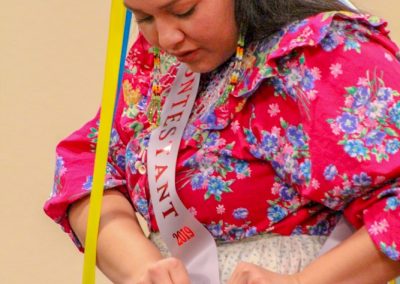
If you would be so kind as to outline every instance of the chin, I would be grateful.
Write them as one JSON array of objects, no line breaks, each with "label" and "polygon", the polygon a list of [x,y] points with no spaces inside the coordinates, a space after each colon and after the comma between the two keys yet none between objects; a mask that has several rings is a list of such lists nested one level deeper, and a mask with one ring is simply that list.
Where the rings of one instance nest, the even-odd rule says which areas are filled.
[{"label": "chin", "polygon": [[209,64],[202,62],[200,63],[183,63],[186,64],[188,66],[190,70],[196,73],[207,73],[212,71],[216,69],[219,66],[216,64]]}]

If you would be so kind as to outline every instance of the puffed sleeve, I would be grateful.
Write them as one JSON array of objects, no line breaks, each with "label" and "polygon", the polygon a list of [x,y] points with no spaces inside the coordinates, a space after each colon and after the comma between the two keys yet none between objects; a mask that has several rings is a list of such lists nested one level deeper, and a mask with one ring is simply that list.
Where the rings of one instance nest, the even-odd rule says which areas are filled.
[{"label": "puffed sleeve", "polygon": [[280,76],[276,81],[281,85],[281,90],[296,101],[300,111],[301,125],[287,130],[287,140],[294,141],[301,138],[301,142],[308,145],[308,157],[303,164],[306,170],[296,178],[302,197],[322,204],[334,210],[343,211],[346,218],[357,228],[365,226],[375,245],[391,259],[400,261],[400,96],[400,63],[397,57],[398,49],[387,37],[384,33],[353,21],[347,29],[338,24],[336,32],[332,29],[318,45],[300,48],[289,56],[281,60]]},{"label": "puffed sleeve", "polygon": [[[44,209],[47,215],[60,225],[65,232],[70,236],[78,248],[83,251],[82,246],[72,230],[68,218],[68,210],[71,204],[91,193],[94,163],[98,131],[100,110],[94,118],[59,143],[56,148],[56,165],[53,188],[50,198],[45,202]],[[125,73],[123,77],[123,85],[118,101],[112,128],[106,172],[105,183],[105,189],[115,188],[128,197],[126,186],[125,165],[125,155],[126,145],[135,128],[131,126],[138,117],[136,105],[144,92],[148,89],[152,57],[147,53],[148,45],[140,35],[131,49],[125,64]],[[131,132],[125,131],[122,122],[127,123],[131,122],[128,126]]]}]

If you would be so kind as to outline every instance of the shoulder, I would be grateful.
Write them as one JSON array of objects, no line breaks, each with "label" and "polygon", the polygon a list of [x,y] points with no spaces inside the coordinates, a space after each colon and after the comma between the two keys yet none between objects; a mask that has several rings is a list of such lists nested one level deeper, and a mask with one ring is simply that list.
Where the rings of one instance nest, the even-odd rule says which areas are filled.
[{"label": "shoulder", "polygon": [[233,96],[244,96],[249,95],[255,92],[264,80],[276,81],[277,78],[289,74],[288,70],[295,64],[304,64],[303,53],[309,53],[316,60],[315,64],[324,64],[324,61],[333,56],[332,52],[336,50],[338,57],[340,52],[345,53],[349,53],[355,52],[362,55],[361,50],[363,46],[370,42],[374,43],[373,49],[385,48],[394,59],[398,54],[398,49],[388,36],[389,32],[386,28],[387,24],[386,22],[376,17],[368,15],[336,11],[332,12],[321,13],[305,19],[291,23],[270,37],[262,41],[249,45],[245,53],[243,61],[243,79],[236,90]]},{"label": "shoulder", "polygon": [[282,29],[280,33],[281,35],[275,44],[269,57],[270,60],[279,58],[292,52],[297,49],[309,47],[321,47],[328,52],[337,45],[345,43],[347,37],[351,37],[355,40],[361,41],[365,41],[369,38],[376,37],[384,38],[388,39],[389,32],[386,28],[388,23],[376,17],[364,14],[359,14],[341,11],[332,11],[318,14],[299,21],[293,22]]}]

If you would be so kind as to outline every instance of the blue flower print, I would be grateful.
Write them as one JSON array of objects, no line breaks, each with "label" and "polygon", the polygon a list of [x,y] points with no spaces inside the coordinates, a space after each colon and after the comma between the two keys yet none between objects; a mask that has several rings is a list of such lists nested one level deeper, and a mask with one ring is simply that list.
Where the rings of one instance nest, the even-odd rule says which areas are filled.
[{"label": "blue flower print", "polygon": [[338,171],[335,165],[331,164],[327,166],[324,171],[324,176],[327,181],[333,181],[337,175],[338,173]]},{"label": "blue flower print", "polygon": [[302,78],[301,85],[305,91],[309,91],[313,89],[314,89],[315,86],[314,81],[315,83],[315,79],[310,69],[306,69],[304,73],[304,77]]},{"label": "blue flower print", "polygon": [[400,141],[397,139],[390,139],[392,140],[388,140],[386,144],[386,152],[388,152],[390,154],[395,154],[399,151],[400,147]]},{"label": "blue flower print", "polygon": [[234,210],[232,215],[233,215],[234,218],[238,220],[242,220],[247,218],[249,213],[248,209],[244,208],[238,208]]},{"label": "blue flower print", "polygon": [[326,220],[322,220],[314,226],[312,226],[308,227],[309,232],[311,235],[315,235],[319,236],[322,235],[326,235],[329,233],[330,227],[329,222]]},{"label": "blue flower print", "polygon": [[304,180],[309,181],[311,178],[311,161],[308,159],[306,160],[300,164],[300,169],[301,175],[306,179]]},{"label": "blue flower print", "polygon": [[345,48],[344,46],[345,51],[351,50],[355,50],[359,52],[360,50],[360,43],[355,40],[347,38],[345,41]]},{"label": "blue flower print", "polygon": [[61,156],[57,156],[56,161],[56,167],[55,171],[56,175],[60,176],[62,174],[60,174],[64,166],[64,161],[62,157]]},{"label": "blue flower print", "polygon": [[298,128],[294,126],[290,126],[287,128],[286,135],[286,136],[290,143],[294,146],[299,148],[305,146],[305,136],[301,128],[300,127]]},{"label": "blue flower print", "polygon": [[274,135],[273,135],[268,132],[266,132],[262,134],[261,147],[267,154],[270,154],[278,150],[278,138]]},{"label": "blue flower print", "polygon": [[357,116],[348,113],[344,113],[336,119],[342,131],[349,134],[354,133],[357,129],[359,121],[358,120]]},{"label": "blue flower print", "polygon": [[130,171],[132,174],[136,174],[137,173],[137,169],[135,168],[135,164],[138,158],[138,155],[133,151],[132,146],[133,145],[128,144],[128,145],[126,148],[125,157],[125,161],[128,161],[128,167]]},{"label": "blue flower print", "polygon": [[233,160],[230,154],[225,154],[221,152],[221,155],[218,161],[219,161],[220,164],[226,169],[232,169],[232,164]]},{"label": "blue flower print", "polygon": [[329,52],[334,50],[339,44],[339,42],[337,36],[333,33],[328,33],[325,37],[321,42],[321,46],[324,50]]},{"label": "blue flower print", "polygon": [[297,21],[292,24],[291,23],[288,27],[288,32],[291,33],[295,33],[299,31],[299,29],[307,24],[308,24],[309,20],[307,19],[305,19],[301,21]]},{"label": "blue flower print", "polygon": [[221,179],[217,177],[211,177],[209,180],[206,195],[205,193],[205,198],[207,199],[212,195],[214,196],[215,200],[219,201],[221,200],[221,196],[223,192],[230,192],[230,190],[231,189],[227,188],[227,184]]},{"label": "blue flower print", "polygon": [[205,182],[205,178],[202,173],[194,175],[191,181],[191,185],[193,190],[198,190],[202,188]]},{"label": "blue flower print", "polygon": [[269,82],[274,87],[276,95],[277,94],[284,94],[284,84],[282,80],[276,76],[274,77],[272,77]]},{"label": "blue flower print", "polygon": [[285,171],[283,165],[282,165],[278,162],[274,160],[272,160],[271,163],[271,165],[273,168],[278,177],[282,178],[282,180],[285,176]]},{"label": "blue flower print", "polygon": [[229,235],[235,239],[242,239],[245,234],[245,232],[243,228],[239,227],[235,227],[235,228],[230,229],[228,232]]},{"label": "blue flower print", "polygon": [[235,166],[235,170],[236,174],[242,174],[247,176],[249,173],[249,165],[246,161],[242,160],[240,160],[236,162]]},{"label": "blue flower print", "polygon": [[147,216],[149,212],[148,211],[148,204],[147,200],[141,197],[140,197],[136,203],[136,206],[139,213],[143,216]]},{"label": "blue flower print", "polygon": [[217,223],[216,225],[214,222],[212,223],[208,225],[207,224],[207,228],[214,237],[219,237],[223,235],[222,227],[221,224]]},{"label": "blue flower print", "polygon": [[365,187],[371,185],[373,179],[364,172],[360,173],[362,174],[357,175],[355,174],[352,179],[355,186],[360,186]]},{"label": "blue flower print", "polygon": [[56,165],[54,177],[54,181],[52,190],[51,195],[52,197],[56,195],[57,195],[57,193],[61,191],[62,183],[61,184],[61,179],[65,172],[66,172],[66,168],[64,166],[64,161],[62,157],[57,155],[56,161]]},{"label": "blue flower print", "polygon": [[359,86],[361,87],[358,87],[356,92],[353,95],[354,98],[353,107],[356,108],[360,107],[365,105],[370,101],[371,93],[369,88],[364,86]]},{"label": "blue flower print", "polygon": [[210,147],[215,146],[217,143],[218,138],[219,140],[219,134],[216,132],[210,132],[204,143],[206,145],[204,146]]},{"label": "blue flower print", "polygon": [[296,195],[297,197],[297,193],[293,187],[290,187],[286,185],[284,185],[280,188],[280,192],[279,193],[281,198],[285,201],[289,201],[293,200]]},{"label": "blue flower print", "polygon": [[207,125],[208,125],[209,128],[214,128],[212,127],[216,126],[217,120],[217,118],[215,114],[214,109],[211,108],[209,112],[205,113],[205,114],[201,119],[201,121]]},{"label": "blue flower print", "polygon": [[390,258],[395,261],[398,261],[400,257],[400,254],[396,247],[396,244],[393,243],[391,246],[383,242],[380,243],[381,251],[385,254]]},{"label": "blue flower print", "polygon": [[386,135],[386,133],[382,131],[378,130],[373,130],[367,134],[365,142],[366,142],[366,146],[380,145],[385,137]]},{"label": "blue flower print", "polygon": [[391,210],[393,211],[400,207],[400,200],[397,196],[393,196],[388,198],[387,197],[385,209],[387,211]]},{"label": "blue flower print", "polygon": [[352,157],[364,157],[367,153],[367,147],[366,149],[362,141],[358,140],[347,140],[344,147],[345,152],[349,154]]},{"label": "blue flower print", "polygon": [[119,135],[116,129],[112,128],[111,132],[110,141],[110,146],[113,146],[117,144],[120,139]]},{"label": "blue flower print", "polygon": [[400,129],[400,100],[397,104],[392,107],[389,111],[389,115],[392,122]]},{"label": "blue flower print", "polygon": [[288,213],[286,209],[278,205],[272,205],[272,206],[268,208],[267,213],[268,218],[271,222],[275,223],[280,221],[286,217]]},{"label": "blue flower print", "polygon": [[250,227],[250,228],[246,230],[245,235],[245,237],[251,237],[257,235],[258,231],[257,233],[257,228],[255,227]]},{"label": "blue flower print", "polygon": [[118,174],[117,170],[114,167],[114,166],[109,163],[107,163],[106,168],[106,175],[111,175]]},{"label": "blue flower print", "polygon": [[94,176],[87,176],[86,179],[85,183],[83,184],[82,189],[86,190],[88,191],[92,189],[93,177]]},{"label": "blue flower print", "polygon": [[383,101],[386,102],[392,99],[392,89],[390,88],[382,87],[381,89],[380,87],[376,95],[379,101]]},{"label": "blue flower print", "polygon": [[257,139],[251,130],[247,128],[246,129],[245,127],[244,132],[246,136],[246,141],[249,143],[254,145],[257,144]]},{"label": "blue flower print", "polygon": [[350,86],[345,88],[346,92],[345,106],[341,108],[343,112],[337,117],[333,119],[328,119],[327,122],[331,124],[331,128],[335,135],[340,135],[340,131],[344,134],[338,144],[344,147],[345,152],[359,161],[366,161],[374,158],[379,164],[383,161],[389,161],[389,156],[397,153],[400,149],[398,138],[399,134],[396,128],[400,129],[400,101],[394,104],[395,100],[400,94],[395,90],[385,87],[383,76],[379,77],[373,74],[373,78],[368,70],[365,78],[360,76],[359,80],[368,80],[361,86]]},{"label": "blue flower print", "polygon": [[117,155],[116,160],[117,166],[121,169],[125,169],[125,156],[123,155]]}]

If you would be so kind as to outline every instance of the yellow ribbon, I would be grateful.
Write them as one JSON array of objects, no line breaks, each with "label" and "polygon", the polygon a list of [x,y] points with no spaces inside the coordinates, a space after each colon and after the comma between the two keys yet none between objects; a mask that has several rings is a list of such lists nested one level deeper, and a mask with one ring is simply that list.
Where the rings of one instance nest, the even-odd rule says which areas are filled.
[{"label": "yellow ribbon", "polygon": [[120,60],[120,56],[122,51],[126,10],[121,0],[112,0],[106,61],[105,68],[105,76],[103,88],[103,92],[98,139],[96,150],[93,178],[93,184],[91,193],[86,236],[83,274],[82,283],[87,284],[95,284],[96,254],[98,233],[103,193],[107,159],[112,125],[116,94],[118,83]]}]

